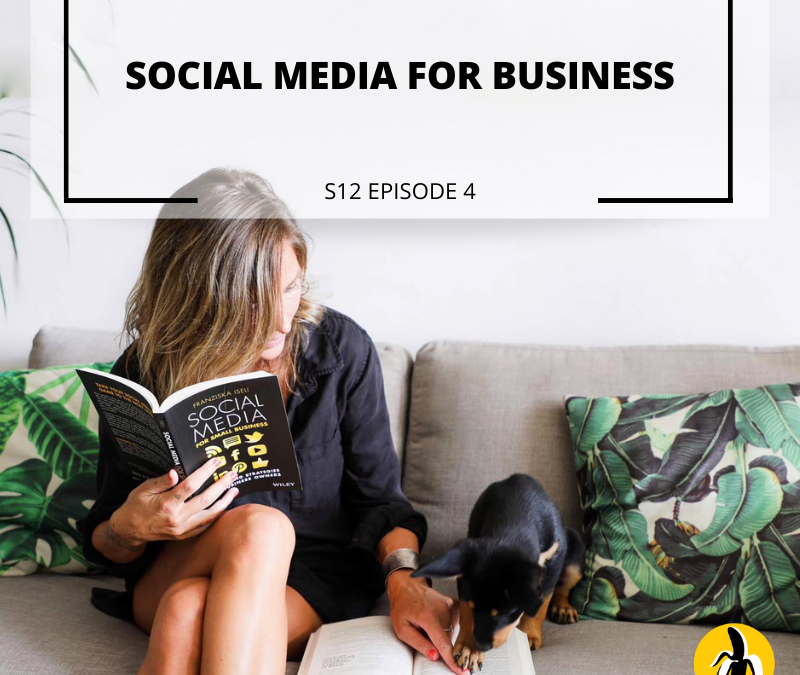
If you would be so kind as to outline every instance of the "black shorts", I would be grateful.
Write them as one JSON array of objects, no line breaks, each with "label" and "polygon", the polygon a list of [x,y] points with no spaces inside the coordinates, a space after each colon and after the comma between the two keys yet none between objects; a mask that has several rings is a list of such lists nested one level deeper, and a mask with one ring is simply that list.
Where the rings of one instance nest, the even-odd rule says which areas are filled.
[{"label": "black shorts", "polygon": [[384,579],[378,562],[373,556],[361,550],[345,548],[341,545],[324,542],[307,542],[298,539],[291,563],[287,581],[287,585],[293,588],[304,598],[326,623],[365,616],[385,589]]},{"label": "black shorts", "polygon": [[[323,622],[327,623],[365,616],[385,589],[383,577],[377,560],[371,554],[359,549],[352,549],[338,543],[298,539],[290,564],[287,585],[296,590],[322,618]],[[104,613],[134,622],[132,607],[133,589],[140,576],[125,578],[126,591],[122,592],[98,587],[92,588],[92,604]],[[147,552],[152,561],[157,556],[159,545]]]}]

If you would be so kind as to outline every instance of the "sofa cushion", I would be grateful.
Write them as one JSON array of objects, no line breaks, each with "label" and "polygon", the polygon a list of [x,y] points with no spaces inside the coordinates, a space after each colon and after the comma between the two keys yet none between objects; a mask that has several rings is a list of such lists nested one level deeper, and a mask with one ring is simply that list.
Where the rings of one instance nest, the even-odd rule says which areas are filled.
[{"label": "sofa cushion", "polygon": [[[83,557],[81,533],[75,522],[84,517],[96,495],[96,466],[99,441],[97,433],[98,417],[72,365],[51,368],[0,372],[0,495],[0,575],[6,576],[30,574],[42,568],[68,574],[100,569]],[[100,370],[109,371],[112,363],[85,364]]]},{"label": "sofa cushion", "polygon": [[34,337],[28,363],[29,368],[42,368],[66,364],[110,361],[114,362],[124,350],[128,343],[123,340],[118,340],[119,333],[111,331],[83,329],[53,326],[43,326]]},{"label": "sofa cushion", "polygon": [[423,557],[440,554],[466,535],[468,517],[477,497],[488,484],[519,471],[534,475],[543,485],[561,511],[566,524],[580,529],[581,515],[568,426],[563,407],[563,396],[577,392],[599,396],[638,391],[678,393],[761,386],[765,382],[800,381],[800,347],[671,346],[575,347],[494,344],[457,341],[438,341],[425,344],[416,356],[412,380],[403,487],[412,504],[429,518],[429,536]]},{"label": "sofa cushion", "polygon": [[[34,339],[28,363],[28,368],[40,368],[70,363],[78,363],[92,361],[116,361],[128,342],[117,342],[118,333],[111,331],[78,329],[53,326],[45,326],[39,330]],[[398,345],[376,342],[384,379],[384,386],[390,418],[392,436],[398,456],[402,458],[406,433],[408,406],[408,393],[412,359],[408,351]]]},{"label": "sofa cushion", "polygon": [[761,630],[800,631],[800,594],[797,587],[800,570],[800,539],[796,534],[800,509],[800,408],[795,398],[800,386],[784,384],[695,395],[655,395],[608,397],[567,397],[566,404],[583,507],[587,550],[585,575],[571,597],[579,612],[589,616],[653,622],[745,623]]}]

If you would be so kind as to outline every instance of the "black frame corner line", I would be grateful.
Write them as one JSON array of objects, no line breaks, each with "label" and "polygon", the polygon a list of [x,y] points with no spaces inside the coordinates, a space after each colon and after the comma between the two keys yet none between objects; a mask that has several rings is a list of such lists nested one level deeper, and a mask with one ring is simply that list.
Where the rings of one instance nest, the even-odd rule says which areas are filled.
[{"label": "black frame corner line", "polygon": [[696,198],[674,197],[630,197],[598,198],[598,203],[604,204],[617,203],[733,203],[733,0],[728,0],[728,78],[727,82],[728,88],[727,107],[728,145],[727,159],[728,177],[728,197],[704,197]]},{"label": "black frame corner line", "polygon": [[198,203],[198,198],[168,198],[146,197],[69,197],[69,52],[69,17],[68,8],[69,0],[64,0],[64,141],[64,203],[110,203],[129,204],[152,203]]}]

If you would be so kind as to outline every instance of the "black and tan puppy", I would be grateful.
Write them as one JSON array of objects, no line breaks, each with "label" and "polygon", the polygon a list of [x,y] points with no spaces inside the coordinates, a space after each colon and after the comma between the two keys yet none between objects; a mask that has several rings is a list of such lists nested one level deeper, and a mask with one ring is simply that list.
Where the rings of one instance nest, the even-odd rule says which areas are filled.
[{"label": "black and tan puppy", "polygon": [[577,532],[563,526],[559,512],[538,481],[526,474],[515,474],[504,480],[493,483],[479,497],[471,513],[467,537],[445,554],[420,567],[411,575],[418,577],[457,577],[460,606],[460,632],[454,648],[454,655],[459,666],[473,670],[482,668],[485,652],[502,645],[516,626],[526,633],[531,649],[538,649],[542,645],[541,628],[546,613],[557,623],[575,623],[579,616],[569,601],[570,592],[580,579],[584,545]]}]

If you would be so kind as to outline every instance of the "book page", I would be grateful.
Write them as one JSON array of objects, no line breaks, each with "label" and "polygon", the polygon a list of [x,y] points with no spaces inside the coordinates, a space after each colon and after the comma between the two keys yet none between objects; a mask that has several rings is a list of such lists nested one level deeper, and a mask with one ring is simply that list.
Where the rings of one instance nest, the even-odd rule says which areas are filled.
[{"label": "book page", "polygon": [[316,649],[316,645],[318,640],[320,631],[319,629],[310,635],[308,642],[305,649],[301,663],[297,672],[297,675],[309,675],[309,671],[312,659]]},{"label": "book page", "polygon": [[91,368],[81,368],[77,371],[88,373],[95,377],[105,378],[114,380],[138,393],[149,405],[154,412],[158,412],[159,405],[155,396],[146,388],[138,383],[123,377],[114,374],[101,371]]},{"label": "book page", "polygon": [[[535,675],[532,659],[525,634],[516,628],[511,633],[506,643],[501,647],[487,652],[480,675]],[[415,653],[413,675],[445,675],[452,672],[441,657],[436,661],[432,661],[421,654]],[[458,631],[453,636],[454,642]]]},{"label": "book page", "polygon": [[396,637],[390,618],[386,616],[374,616],[323,625],[317,633],[318,638],[309,641],[298,675],[411,675],[414,660],[411,648]]}]

